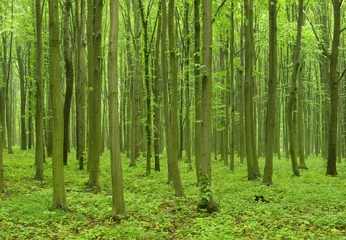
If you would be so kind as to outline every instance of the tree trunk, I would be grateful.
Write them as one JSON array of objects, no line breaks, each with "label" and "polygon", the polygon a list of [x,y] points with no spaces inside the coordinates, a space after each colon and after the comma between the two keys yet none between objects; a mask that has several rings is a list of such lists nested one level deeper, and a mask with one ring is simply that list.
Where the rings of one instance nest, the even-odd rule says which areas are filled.
[{"label": "tree trunk", "polygon": [[166,43],[167,29],[167,15],[166,0],[162,0],[162,20],[161,51],[162,83],[163,87],[162,87],[164,107],[165,130],[166,138],[166,150],[167,158],[168,178],[168,182],[171,182],[173,178],[172,173],[173,175],[172,166],[172,147],[171,126],[171,122],[169,114],[169,109],[168,86],[168,75],[166,55],[167,49]]},{"label": "tree trunk", "polygon": [[158,9],[158,19],[157,32],[155,50],[154,68],[155,74],[154,98],[155,102],[154,107],[154,144],[155,166],[155,171],[160,171],[160,155],[159,157],[160,151],[160,105],[160,88],[159,83],[161,79],[160,78],[159,64],[160,52],[161,29],[161,13],[162,3],[161,1],[157,4],[159,4]]},{"label": "tree trunk", "polygon": [[88,84],[88,111],[87,115],[88,119],[88,132],[87,136],[88,141],[87,146],[88,150],[87,161],[87,170],[90,171],[92,161],[91,157],[93,146],[92,138],[93,136],[93,130],[92,122],[94,118],[93,113],[91,108],[92,106],[93,97],[95,90],[93,89],[94,81],[94,49],[93,45],[94,39],[94,28],[93,24],[94,20],[94,7],[93,0],[87,0],[87,54]]},{"label": "tree trunk", "polygon": [[200,34],[201,36],[200,29],[200,0],[194,0],[194,32],[195,30],[194,39],[194,63],[195,97],[195,166],[196,170],[197,182],[199,185],[200,181],[201,171],[200,167],[202,158],[202,151],[201,153],[202,145],[202,135],[203,137],[202,130],[202,85],[200,73],[200,63],[201,65],[200,58]]},{"label": "tree trunk", "polygon": [[[140,102],[140,96],[141,74],[141,69],[140,46],[140,40],[139,42],[140,34],[140,15],[138,5],[138,0],[132,0],[133,4],[134,20],[134,33],[135,57],[135,71],[134,78],[132,84],[132,107],[131,130],[131,136],[132,134],[131,143],[131,153],[130,166],[136,166],[136,159],[139,155],[140,143],[139,139],[140,133],[140,126],[139,122],[140,118],[140,112],[139,108]],[[129,6],[128,9],[129,11]]]},{"label": "tree trunk", "polygon": [[293,66],[291,83],[289,95],[289,99],[287,105],[287,123],[289,138],[289,144],[292,167],[293,174],[296,176],[300,175],[298,168],[296,153],[294,124],[293,117],[293,112],[295,107],[296,97],[297,85],[296,87],[297,76],[299,69],[301,65],[300,57],[301,53],[300,54],[301,42],[302,31],[303,19],[303,0],[299,0],[299,9],[297,25],[297,35],[296,39],[294,57],[293,62]]},{"label": "tree trunk", "polygon": [[7,58],[7,39],[6,32],[2,32],[3,50],[3,73],[2,71],[3,77],[3,82],[5,85],[4,99],[5,105],[5,112],[6,128],[7,142],[7,146],[8,154],[13,154],[12,145],[12,126],[10,104],[10,97],[9,92],[10,84],[10,77],[12,57],[12,46],[13,34],[11,31],[10,38],[9,56]]},{"label": "tree trunk", "polygon": [[50,55],[49,64],[50,94],[52,103],[54,132],[52,159],[53,181],[53,200],[52,209],[57,209],[64,208],[66,204],[65,188],[64,183],[63,154],[63,137],[64,133],[63,116],[63,108],[60,84],[60,51],[59,40],[60,32],[58,0],[51,0],[49,3],[49,57]]},{"label": "tree trunk", "polygon": [[92,42],[89,42],[88,46],[92,44],[93,64],[93,79],[89,86],[93,89],[90,91],[89,106],[89,138],[88,157],[88,161],[90,162],[88,186],[93,187],[100,188],[99,179],[99,168],[101,149],[101,88],[102,84],[101,71],[101,64],[102,56],[101,58],[102,50],[101,52],[102,34],[102,18],[103,0],[96,0],[93,5],[88,5],[88,10],[94,9],[93,34],[94,37]]},{"label": "tree trunk", "polygon": [[69,21],[71,8],[72,4],[71,0],[66,0],[64,5],[63,16],[63,36],[64,52],[65,69],[66,85],[66,89],[64,107],[64,143],[63,160],[65,166],[68,162],[69,142],[69,127],[70,111],[72,99],[73,87],[73,70],[72,53],[70,45],[70,38],[69,33],[70,35]]},{"label": "tree trunk", "polygon": [[119,217],[119,215],[126,216],[123,188],[122,163],[120,153],[120,141],[119,143],[120,135],[119,129],[118,96],[118,68],[117,64],[118,40],[118,26],[119,22],[118,9],[118,0],[110,1],[110,28],[108,56],[108,74],[109,104],[109,128],[111,160],[112,189],[112,218],[116,221]]},{"label": "tree trunk", "polygon": [[301,63],[301,65],[298,71],[298,106],[297,110],[298,130],[298,141],[299,161],[299,168],[302,169],[307,169],[307,167],[305,161],[305,148],[304,137],[305,133],[304,130],[303,101],[303,79],[302,75],[303,67],[303,63]]},{"label": "tree trunk", "polygon": [[42,180],[44,176],[43,171],[44,153],[43,130],[43,120],[44,100],[43,96],[44,90],[44,85],[42,75],[42,32],[41,9],[41,0],[35,0],[36,14],[36,38],[37,42],[36,57],[36,119],[35,123],[36,137],[35,160],[36,170],[35,179]]},{"label": "tree trunk", "polygon": [[149,175],[151,171],[151,144],[152,140],[151,133],[151,123],[152,125],[151,118],[152,113],[151,106],[151,97],[152,93],[151,86],[151,81],[149,71],[149,56],[150,52],[149,48],[148,23],[148,19],[145,14],[143,5],[142,0],[138,0],[139,2],[139,8],[140,10],[143,29],[144,47],[143,49],[144,53],[144,69],[145,75],[146,99],[146,139],[147,143],[146,164],[146,174]]},{"label": "tree trunk", "polygon": [[4,169],[3,158],[4,140],[4,131],[5,127],[4,118],[4,88],[1,84],[0,86],[0,193],[3,193],[4,191]]},{"label": "tree trunk", "polygon": [[21,47],[19,44],[17,47],[17,58],[19,71],[20,85],[20,92],[21,106],[20,110],[21,118],[20,120],[21,124],[20,123],[21,128],[20,133],[21,131],[21,149],[26,151],[27,147],[26,130],[26,120],[25,122],[26,116],[26,111],[25,113],[26,107],[26,101],[25,84],[25,80],[24,65],[21,52]]},{"label": "tree trunk", "polygon": [[[209,212],[215,212],[217,209],[210,187],[212,182],[211,169],[211,154],[212,132],[212,0],[203,0],[203,34],[202,57],[203,70],[202,77],[202,148],[201,150],[202,154],[200,164],[201,173],[200,191],[202,196],[198,207],[201,209],[205,209]],[[206,199],[205,196],[209,196]]]},{"label": "tree trunk", "polygon": [[254,164],[254,157],[253,153],[254,149],[254,142],[253,138],[255,137],[252,130],[253,119],[252,108],[253,103],[252,92],[252,81],[253,59],[253,55],[252,40],[253,42],[252,33],[252,22],[253,0],[244,0],[244,7],[247,20],[245,27],[245,83],[244,87],[245,105],[245,130],[246,148],[248,180],[255,180],[257,176],[255,171]]},{"label": "tree trunk", "polygon": [[192,169],[191,160],[191,148],[190,137],[191,133],[190,128],[190,83],[189,85],[190,77],[190,71],[189,67],[190,63],[189,59],[190,57],[190,46],[189,25],[189,3],[185,0],[184,6],[185,10],[185,14],[184,27],[185,31],[184,35],[185,41],[185,50],[184,54],[185,60],[185,143],[186,155],[185,162],[189,164],[189,168]]},{"label": "tree trunk", "polygon": [[273,159],[274,146],[275,138],[276,119],[277,109],[276,111],[277,103],[277,0],[269,0],[269,57],[268,55],[269,63],[268,96],[267,106],[266,129],[266,157],[265,168],[263,178],[263,183],[267,185],[272,185]]},{"label": "tree trunk", "polygon": [[[77,42],[78,60],[76,84],[76,113],[77,137],[77,159],[79,163],[79,168],[80,170],[84,169],[85,151],[85,132],[86,126],[85,119],[86,121],[85,112],[86,98],[85,94],[86,80],[86,64],[85,57],[86,53],[85,50],[86,46],[85,35],[85,27],[86,17],[85,0],[80,0],[80,12],[78,4],[76,7],[76,19],[80,19],[77,24]],[[77,0],[76,3],[79,1]]]},{"label": "tree trunk", "polygon": [[235,37],[234,22],[234,3],[232,0],[231,7],[231,12],[230,19],[231,23],[230,46],[230,78],[229,83],[230,87],[229,92],[230,90],[230,98],[229,98],[231,109],[231,113],[230,134],[230,142],[229,146],[230,150],[230,169],[233,173],[234,171],[234,148],[235,142],[234,144],[235,136],[234,138],[235,132],[234,128],[235,126],[235,101],[234,94],[235,96],[234,85],[234,64],[235,46],[234,41]]},{"label": "tree trunk", "polygon": [[333,34],[332,48],[330,58],[330,74],[329,78],[330,96],[330,116],[329,135],[328,156],[327,169],[326,174],[332,176],[338,175],[336,167],[336,161],[337,129],[338,107],[338,89],[339,85],[338,68],[339,46],[340,40],[340,14],[341,8],[343,1],[337,0],[333,0],[334,27]]},{"label": "tree trunk", "polygon": [[178,161],[179,146],[178,131],[178,81],[176,61],[176,54],[174,32],[174,20],[175,6],[174,8],[175,0],[169,0],[168,19],[169,48],[170,58],[170,63],[172,80],[171,109],[171,137],[172,139],[171,146],[172,144],[171,151],[172,156],[171,157],[172,177],[175,194],[177,196],[183,196],[184,194],[180,176]]}]

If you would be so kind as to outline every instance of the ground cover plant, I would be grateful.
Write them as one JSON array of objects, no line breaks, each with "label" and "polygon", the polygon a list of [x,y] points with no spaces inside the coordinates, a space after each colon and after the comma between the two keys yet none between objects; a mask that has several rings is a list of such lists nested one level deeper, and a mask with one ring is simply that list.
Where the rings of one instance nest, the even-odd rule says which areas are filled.
[{"label": "ground cover plant", "polygon": [[[213,194],[219,208],[219,212],[209,213],[197,211],[197,204],[199,196],[199,190],[196,186],[195,171],[190,171],[188,165],[180,161],[181,175],[186,197],[174,197],[171,185],[167,183],[165,156],[162,156],[162,171],[145,176],[145,159],[139,159],[137,167],[128,167],[129,159],[123,157],[124,169],[124,188],[128,219],[118,224],[111,219],[111,189],[109,165],[109,152],[105,152],[101,158],[100,179],[102,188],[100,192],[93,192],[85,187],[88,177],[88,172],[78,170],[78,163],[72,161],[65,168],[68,211],[50,211],[52,191],[51,160],[44,164],[45,179],[41,181],[34,180],[34,150],[21,151],[17,148],[14,155],[5,155],[6,183],[5,193],[0,195],[0,238],[5,239],[162,239],[346,239],[345,187],[345,164],[339,164],[340,177],[329,177],[325,175],[325,161],[318,157],[311,156],[307,161],[310,170],[301,172],[301,177],[292,177],[290,161],[275,159],[273,179],[274,184],[268,188],[259,181],[246,181],[246,165],[239,164],[237,159],[236,170],[233,174],[221,161],[213,160],[212,164],[213,178]],[[256,196],[262,196],[265,200],[256,201]],[[260,163],[263,170],[264,159],[260,158]]]}]

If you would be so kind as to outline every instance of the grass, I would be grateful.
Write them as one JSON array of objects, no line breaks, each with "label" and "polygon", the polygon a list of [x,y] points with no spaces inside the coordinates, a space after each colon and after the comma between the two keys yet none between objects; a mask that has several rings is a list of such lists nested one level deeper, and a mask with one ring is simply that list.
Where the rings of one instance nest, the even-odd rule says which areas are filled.
[{"label": "grass", "polygon": [[[117,224],[111,220],[111,192],[109,162],[109,152],[105,152],[101,159],[101,192],[95,193],[87,190],[85,184],[88,179],[88,172],[78,170],[78,163],[73,159],[74,153],[70,155],[69,165],[65,166],[65,176],[68,211],[49,211],[52,198],[52,179],[51,158],[45,165],[45,178],[42,182],[34,180],[34,150],[23,151],[15,149],[15,155],[4,154],[6,192],[0,195],[0,239],[143,239],[346,239],[346,215],[345,164],[338,164],[339,177],[329,177],[325,175],[325,161],[316,157],[310,157],[307,161],[308,171],[301,171],[301,177],[292,177],[289,161],[275,159],[273,180],[275,185],[268,187],[262,185],[260,181],[246,181],[246,165],[236,164],[236,170],[233,174],[221,161],[213,160],[212,186],[214,198],[218,204],[220,211],[212,214],[197,212],[197,205],[199,192],[196,186],[195,171],[189,171],[188,165],[180,161],[180,169],[186,198],[173,197],[172,185],[167,184],[166,161],[165,156],[161,157],[161,172],[153,172],[149,177],[145,176],[145,159],[139,159],[136,167],[128,167],[129,159],[123,158],[126,209],[129,219]],[[264,196],[270,203],[254,201],[256,195]],[[261,168],[263,172],[264,159],[260,159]]]}]

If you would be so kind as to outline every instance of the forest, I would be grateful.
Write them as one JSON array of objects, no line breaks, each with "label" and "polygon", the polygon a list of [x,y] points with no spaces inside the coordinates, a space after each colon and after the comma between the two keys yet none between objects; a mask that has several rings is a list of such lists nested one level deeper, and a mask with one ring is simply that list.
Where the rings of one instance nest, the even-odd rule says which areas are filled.
[{"label": "forest", "polygon": [[346,23],[345,0],[42,0],[0,0],[0,238],[5,239],[343,239],[346,235],[345,166],[346,150]]}]

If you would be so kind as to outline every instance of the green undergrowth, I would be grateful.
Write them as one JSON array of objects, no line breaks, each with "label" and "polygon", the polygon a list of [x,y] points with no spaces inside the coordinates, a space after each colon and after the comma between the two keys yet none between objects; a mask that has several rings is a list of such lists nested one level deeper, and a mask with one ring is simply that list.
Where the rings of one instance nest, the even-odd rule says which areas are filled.
[{"label": "green undergrowth", "polygon": [[[325,161],[320,158],[311,156],[307,161],[308,170],[301,171],[301,177],[292,177],[290,161],[275,159],[273,180],[274,186],[266,187],[259,181],[246,181],[246,164],[240,164],[237,158],[234,174],[220,160],[212,160],[212,189],[213,197],[220,211],[211,214],[197,210],[200,193],[196,185],[195,171],[190,171],[187,163],[179,161],[185,197],[174,197],[171,184],[167,184],[166,157],[161,155],[161,172],[153,172],[147,177],[145,173],[145,158],[138,159],[136,167],[129,167],[129,159],[123,158],[123,165],[126,208],[129,219],[117,224],[111,219],[111,193],[109,152],[105,152],[101,159],[101,191],[96,193],[86,188],[85,184],[88,179],[88,172],[78,170],[78,163],[73,158],[76,153],[71,153],[69,163],[65,168],[66,193],[68,211],[49,211],[52,198],[52,179],[51,159],[48,159],[44,167],[45,180],[40,181],[34,180],[34,150],[23,151],[15,149],[15,155],[4,154],[6,192],[0,195],[0,238],[5,239],[206,239],[346,239],[346,191],[345,164],[338,164],[339,177],[329,177],[325,175]],[[269,202],[255,201],[255,196],[262,196]],[[264,159],[260,158],[260,163],[263,172]]]}]

